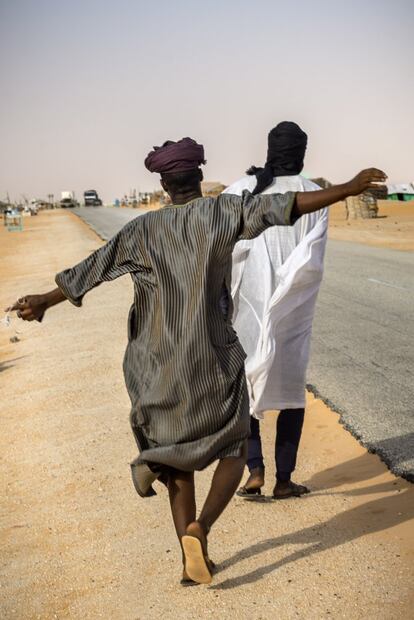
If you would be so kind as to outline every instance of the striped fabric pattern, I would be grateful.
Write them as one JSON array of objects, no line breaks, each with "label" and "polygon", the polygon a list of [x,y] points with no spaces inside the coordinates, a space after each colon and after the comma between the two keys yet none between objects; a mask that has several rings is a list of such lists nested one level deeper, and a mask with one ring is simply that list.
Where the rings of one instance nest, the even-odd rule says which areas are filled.
[{"label": "striped fabric pattern", "polygon": [[84,295],[99,284],[129,273],[134,282],[134,299],[128,318],[128,342],[123,365],[126,384],[132,404],[130,420],[140,453],[136,463],[147,463],[154,469],[167,466],[186,471],[201,470],[216,459],[228,456],[239,456],[249,432],[249,408],[244,369],[245,354],[231,323],[231,310],[226,318],[219,307],[223,285],[230,291],[231,255],[237,240],[254,238],[271,225],[289,224],[295,193],[254,196],[246,191],[243,196],[223,195],[216,198],[199,198],[183,206],[172,206],[138,217],[127,225],[105,245],[77,265],[58,274],[55,281],[66,297],[76,306],[80,306]]}]

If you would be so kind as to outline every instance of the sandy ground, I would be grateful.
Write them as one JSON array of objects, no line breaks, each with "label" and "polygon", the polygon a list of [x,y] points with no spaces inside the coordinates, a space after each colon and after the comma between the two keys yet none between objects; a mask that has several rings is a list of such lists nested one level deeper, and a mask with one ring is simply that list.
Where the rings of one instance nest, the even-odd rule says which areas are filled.
[{"label": "sandy ground", "polygon": [[414,201],[407,202],[380,200],[378,204],[379,208],[378,217],[373,219],[346,219],[346,212],[345,203],[338,203],[330,208],[329,227],[329,238],[337,240],[357,242],[379,247],[384,247],[406,251],[414,251]]},{"label": "sandy ground", "polygon": [[[180,556],[169,514],[166,492],[161,488],[158,497],[142,500],[135,493],[129,475],[129,462],[137,453],[128,422],[129,404],[120,367],[126,340],[126,320],[132,289],[128,277],[92,291],[80,311],[67,303],[51,310],[42,325],[14,322],[9,330],[0,325],[1,434],[0,439],[2,494],[1,531],[1,619],[55,618],[128,620],[230,618],[259,620],[305,618],[390,619],[411,617],[413,600],[414,554],[413,526],[414,508],[414,486],[391,475],[377,457],[366,452],[338,422],[338,417],[310,395],[296,480],[309,483],[314,493],[304,498],[278,502],[255,503],[235,498],[212,532],[209,552],[220,568],[211,586],[182,589],[178,584],[180,576]],[[55,272],[78,261],[101,243],[96,236],[71,213],[57,211],[26,219],[23,233],[0,232],[1,308],[21,294],[48,290]],[[272,459],[275,413],[268,413],[264,424],[265,450],[267,457],[267,493],[271,493],[274,473]],[[200,500],[205,497],[212,469],[197,475]],[[9,340],[14,334],[20,339],[14,344]]]}]

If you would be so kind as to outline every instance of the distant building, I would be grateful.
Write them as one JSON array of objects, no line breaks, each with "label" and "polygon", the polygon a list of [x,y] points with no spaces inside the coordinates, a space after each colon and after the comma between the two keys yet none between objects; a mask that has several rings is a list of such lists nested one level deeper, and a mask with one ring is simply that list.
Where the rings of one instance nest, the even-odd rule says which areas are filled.
[{"label": "distant building", "polygon": [[404,184],[391,184],[387,185],[388,195],[388,200],[394,200],[407,201],[414,200],[414,183],[406,183]]},{"label": "distant building", "polygon": [[6,202],[0,200],[0,213],[4,213],[6,210],[10,208],[10,203],[8,201]]},{"label": "distant building", "polygon": [[226,187],[226,186],[219,182],[207,182],[203,181],[201,184],[201,188],[202,190],[203,196],[217,196],[223,192]]},{"label": "distant building", "polygon": [[368,189],[363,193],[372,195],[376,200],[386,200],[388,192],[387,191],[387,187],[385,186],[381,186],[381,187],[373,189]]},{"label": "distant building", "polygon": [[318,185],[323,189],[327,189],[331,187],[332,187],[332,183],[322,177],[317,177],[319,178],[315,178],[309,179],[313,182]]}]

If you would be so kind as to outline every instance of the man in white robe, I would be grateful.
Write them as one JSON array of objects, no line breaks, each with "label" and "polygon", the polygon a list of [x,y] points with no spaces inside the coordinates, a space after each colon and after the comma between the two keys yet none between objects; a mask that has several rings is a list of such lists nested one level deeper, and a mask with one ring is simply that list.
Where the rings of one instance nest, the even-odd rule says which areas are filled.
[{"label": "man in white robe", "polygon": [[[251,433],[248,458],[249,478],[238,494],[242,496],[260,494],[264,484],[265,472],[260,435],[259,420],[265,410],[275,409],[280,411],[277,423],[275,448],[276,482],[273,492],[274,499],[298,496],[309,491],[306,487],[292,482],[291,475],[295,467],[304,418],[306,376],[315,303],[322,278],[324,253],[327,239],[328,211],[324,209],[304,216],[292,227],[274,226],[254,240],[238,242],[233,253],[232,292],[234,306],[233,323],[247,355],[246,371],[251,411]],[[227,188],[224,192],[239,195],[246,189],[255,194],[285,193],[289,191],[313,191],[321,188],[301,175],[308,136],[295,123],[282,122],[269,132],[267,161],[264,168],[249,168],[247,175]]]}]

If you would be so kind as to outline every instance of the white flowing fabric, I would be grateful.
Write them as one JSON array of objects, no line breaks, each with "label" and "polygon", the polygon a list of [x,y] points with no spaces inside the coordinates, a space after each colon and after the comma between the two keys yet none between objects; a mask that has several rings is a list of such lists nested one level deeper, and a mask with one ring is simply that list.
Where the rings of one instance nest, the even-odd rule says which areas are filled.
[{"label": "white flowing fabric", "polygon": [[[315,304],[323,273],[323,262],[327,238],[328,208],[317,212],[303,216],[291,227],[275,226],[268,229],[256,239],[237,243],[233,255],[232,282],[232,294],[234,306],[233,323],[242,344],[247,354],[246,371],[250,400],[251,414],[260,419],[266,409],[290,409],[305,407],[306,370],[309,357],[311,332]],[[263,193],[284,193],[288,191],[314,191],[321,188],[301,175],[277,177]],[[245,190],[252,191],[256,184],[256,176],[245,176],[223,192],[239,195]]]}]

